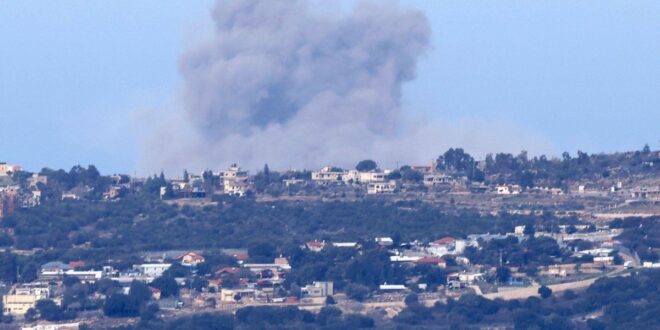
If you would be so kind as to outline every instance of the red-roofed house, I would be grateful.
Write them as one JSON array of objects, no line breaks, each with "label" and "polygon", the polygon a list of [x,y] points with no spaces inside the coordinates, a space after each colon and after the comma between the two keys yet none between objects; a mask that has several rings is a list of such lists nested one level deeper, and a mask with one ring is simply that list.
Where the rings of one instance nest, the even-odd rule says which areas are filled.
[{"label": "red-roofed house", "polygon": [[415,262],[418,264],[431,264],[436,265],[441,268],[446,268],[446,260],[442,258],[436,257],[424,257],[419,259]]},{"label": "red-roofed house", "polygon": [[431,244],[440,245],[444,245],[449,246],[455,244],[456,239],[452,237],[448,236],[443,238],[442,238],[435,241]]},{"label": "red-roofed house", "polygon": [[250,256],[246,253],[237,253],[232,256],[235,258],[241,263],[248,259],[249,257]]},{"label": "red-roofed house", "polygon": [[430,243],[427,251],[432,254],[436,256],[442,256],[450,253],[450,250],[453,250],[455,246],[456,240],[452,237],[447,236],[437,240]]},{"label": "red-roofed house", "polygon": [[218,270],[214,273],[217,277],[218,276],[225,274],[237,274],[240,272],[240,268],[236,267],[225,267]]},{"label": "red-roofed house", "polygon": [[221,286],[222,280],[223,279],[212,279],[214,280],[209,280],[208,288],[210,289],[214,289],[216,293],[217,292],[218,292]]},{"label": "red-roofed house", "polygon": [[84,267],[87,264],[83,261],[72,261],[68,263],[69,267],[73,268],[71,269],[76,269]]},{"label": "red-roofed house", "polygon": [[176,258],[177,260],[181,260],[181,264],[185,266],[195,266],[205,261],[204,257],[196,253],[192,252],[188,252],[182,255],[181,255]]},{"label": "red-roofed house", "polygon": [[325,244],[325,242],[311,241],[306,243],[306,247],[311,251],[315,252],[319,252],[324,248]]}]

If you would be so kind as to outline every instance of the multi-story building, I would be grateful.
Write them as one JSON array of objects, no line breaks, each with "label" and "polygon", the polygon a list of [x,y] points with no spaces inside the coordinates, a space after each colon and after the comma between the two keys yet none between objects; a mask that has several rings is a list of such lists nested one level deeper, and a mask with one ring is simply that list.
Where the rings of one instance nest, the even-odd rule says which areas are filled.
[{"label": "multi-story building", "polygon": [[12,289],[9,294],[3,296],[3,315],[22,316],[31,308],[35,308],[37,301],[44,299],[48,299],[50,295],[50,290],[48,286],[42,285],[19,285]]},{"label": "multi-story building", "polygon": [[343,181],[344,177],[349,173],[339,169],[332,166],[325,166],[318,171],[314,171],[310,174],[313,181],[324,184],[331,183],[338,183]]},{"label": "multi-story building", "polygon": [[21,166],[19,165],[9,165],[5,162],[0,162],[0,176],[7,176],[17,172],[21,171]]},{"label": "multi-story building", "polygon": [[235,164],[232,164],[229,169],[225,171],[220,173],[219,175],[222,180],[223,184],[223,190],[225,194],[235,195],[242,196],[246,194],[249,189],[248,172],[243,170]]},{"label": "multi-story building", "polygon": [[163,273],[171,267],[171,263],[151,263],[147,264],[142,264],[134,265],[133,268],[138,271],[145,276],[149,277],[156,278],[160,277]]},{"label": "multi-story building", "polygon": [[30,188],[37,188],[39,183],[45,185],[48,183],[48,177],[44,175],[41,175],[37,173],[33,173],[31,177],[29,178],[28,179],[28,183]]},{"label": "multi-story building", "polygon": [[18,205],[18,201],[19,187],[15,186],[4,187],[0,188],[0,218],[2,218],[13,213]]}]

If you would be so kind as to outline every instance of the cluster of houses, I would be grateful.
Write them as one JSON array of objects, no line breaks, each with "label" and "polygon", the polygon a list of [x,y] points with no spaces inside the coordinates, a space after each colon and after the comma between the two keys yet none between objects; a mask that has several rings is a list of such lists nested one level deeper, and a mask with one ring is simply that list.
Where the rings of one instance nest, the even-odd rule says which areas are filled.
[{"label": "cluster of houses", "polygon": [[356,185],[366,185],[368,194],[391,193],[396,191],[399,187],[398,181],[389,178],[390,170],[380,171],[377,170],[362,172],[355,170],[343,170],[330,166],[326,166],[317,171],[313,171],[311,174],[311,179],[316,183],[322,185],[336,184],[338,183]]},{"label": "cluster of houses", "polygon": [[[194,175],[186,173],[184,179],[171,180],[169,183],[175,197],[184,198],[206,197],[212,190],[229,195],[243,196],[250,190],[251,186],[249,179],[249,175],[247,171],[243,170],[236,164],[232,164],[227,170],[218,172],[212,172],[207,176]],[[168,192],[168,187],[161,187],[160,195],[163,199]]]},{"label": "cluster of houses", "polygon": [[[282,256],[274,258],[272,262],[258,263],[248,262],[247,250],[227,249],[222,252],[237,259],[238,266],[218,268],[204,278],[208,284],[198,298],[187,288],[200,265],[207,261],[200,251],[171,251],[147,253],[143,255],[143,263],[134,265],[129,269],[117,270],[107,265],[98,270],[89,269],[84,262],[76,261],[65,263],[54,261],[42,265],[36,281],[15,285],[3,297],[3,311],[5,315],[22,316],[40,300],[49,299],[61,305],[64,290],[63,283],[66,278],[75,278],[84,283],[93,283],[104,279],[116,282],[125,294],[129,294],[132,281],[138,281],[148,284],[161,277],[176,263],[190,270],[188,276],[173,278],[186,294],[194,296],[190,302],[194,306],[208,307],[207,301],[211,299],[224,304],[278,304],[321,305],[326,303],[327,297],[335,294],[333,282],[317,281],[302,287],[296,295],[283,289],[283,284],[292,269],[288,259]],[[468,247],[479,249],[489,240],[513,237],[522,242],[529,238],[525,225],[514,227],[513,232],[502,234],[475,234],[462,238],[447,236],[428,242],[416,241],[398,244],[390,237],[374,237],[375,244],[388,251],[390,262],[406,267],[424,266],[441,268],[446,276],[445,295],[456,296],[464,293],[466,288],[472,287],[495,276],[497,270],[493,267],[475,264],[464,255]],[[589,255],[591,262],[563,263],[539,267],[538,275],[561,279],[580,274],[601,273],[615,262],[614,256],[623,246],[613,238],[621,234],[621,229],[600,226],[594,229],[587,226],[559,226],[560,231],[556,233],[534,232],[535,237],[549,236],[556,240],[563,249],[569,249],[571,241],[580,240],[591,242],[592,248],[581,250],[570,250],[577,259]],[[401,294],[411,290],[424,291],[430,287],[416,276],[401,283],[381,283],[379,292],[383,294],[393,293]],[[321,252],[329,247],[362,250],[362,245],[357,242],[330,242],[317,240],[306,242],[302,247],[314,252]],[[164,309],[185,308],[184,303],[176,298],[161,298],[161,290],[150,286],[153,299]],[[504,286],[526,286],[534,280],[515,267],[510,267],[511,273]],[[660,264],[645,262],[642,267],[659,268]],[[106,296],[94,292],[94,299],[103,300]]]},{"label": "cluster of houses", "polygon": [[17,185],[12,185],[0,186],[0,219],[15,212],[16,209],[21,208],[33,207],[39,205],[41,201],[41,192],[37,187],[37,183],[45,181],[47,177],[35,174],[27,180],[29,185],[27,189],[21,189],[21,187]]},{"label": "cluster of houses", "polygon": [[[179,254],[178,250],[161,253],[154,253],[144,256],[145,263],[133,265],[131,269],[117,270],[110,266],[105,266],[100,270],[88,270],[85,263],[81,261],[65,263],[57,261],[48,262],[40,267],[37,280],[30,283],[15,284],[2,298],[4,315],[22,317],[41,300],[50,300],[61,306],[64,292],[63,283],[66,278],[76,278],[82,283],[93,283],[103,280],[110,280],[117,283],[124,294],[129,294],[131,285],[135,281],[149,284],[166,273],[176,263],[190,269],[189,276],[173,278],[182,289],[186,290],[186,284],[196,272],[196,267],[207,260],[199,253],[190,251]],[[324,304],[327,297],[334,294],[333,282],[317,281],[302,287],[298,296],[289,296],[280,288],[292,268],[287,258],[281,256],[268,263],[246,263],[247,255],[243,249],[237,251],[225,251],[238,260],[239,267],[222,267],[206,278],[208,284],[203,293],[206,299],[210,297],[220,302],[233,304],[251,302],[274,303]],[[171,298],[162,299],[160,290],[151,286],[152,299],[160,304],[162,309],[179,308],[184,307],[182,301],[176,300],[171,304]],[[94,293],[94,299],[101,300],[107,298],[102,294]]]},{"label": "cluster of houses", "polygon": [[[21,190],[19,186],[11,184],[1,184],[5,181],[11,182],[11,180],[7,180],[14,174],[22,170],[21,165],[10,165],[5,162],[0,162],[0,219],[12,213],[19,207],[27,207],[37,205],[40,200],[40,191],[27,193]],[[28,181],[31,187],[36,186],[36,181],[33,175]]]},{"label": "cluster of houses", "polygon": [[[570,191],[554,187],[540,187],[524,188],[516,184],[497,184],[487,185],[468,181],[467,177],[440,171],[433,164],[429,166],[413,166],[409,169],[416,174],[416,180],[403,180],[400,171],[375,169],[366,171],[346,170],[331,166],[326,166],[316,171],[312,171],[306,179],[301,176],[283,179],[281,183],[286,187],[301,186],[321,187],[342,186],[361,189],[370,195],[390,194],[413,191],[451,191],[463,193],[490,193],[503,196],[513,196],[527,193],[556,196]],[[249,193],[255,193],[254,177],[235,163],[225,170],[215,172],[207,171],[199,175],[186,172],[183,178],[169,180],[160,189],[160,198],[205,198],[218,194],[244,196]],[[48,176],[33,173],[27,180],[27,187],[20,187],[10,181],[1,179],[21,170],[20,166],[0,163],[0,218],[12,213],[18,208],[37,206],[43,197],[39,186],[48,184]],[[621,181],[607,191],[582,184],[569,193],[584,196],[609,194],[624,195],[631,199],[656,201],[660,200],[660,186],[640,186],[623,189]],[[131,191],[138,190],[146,180],[125,175],[110,175],[112,184],[102,194],[104,200],[110,201],[119,199]],[[89,197],[94,188],[86,186],[78,186],[61,194],[61,200],[77,200]]]},{"label": "cluster of houses", "polygon": [[[394,172],[390,170],[381,170],[377,169],[368,171],[349,170],[345,170],[330,166],[325,166],[319,170],[311,172],[311,180],[316,183],[322,185],[342,184],[349,185],[360,185],[366,187],[367,194],[378,194],[393,193],[399,191],[402,187],[401,180],[392,175]],[[416,166],[411,169],[423,175],[422,184],[427,187],[448,187],[465,182],[466,178],[462,177],[458,178],[442,173],[436,172],[434,166]]]},{"label": "cluster of houses", "polygon": [[[395,171],[378,169],[369,171],[345,170],[332,166],[326,166],[316,171],[312,171],[309,180],[294,178],[283,179],[283,184],[287,187],[304,185],[308,183],[313,183],[318,186],[346,185],[364,188],[368,194],[390,194],[400,191],[402,187],[401,179],[392,175]],[[188,174],[182,179],[171,180],[168,187],[161,187],[161,197],[165,197],[170,189],[176,198],[197,197],[205,197],[209,195],[210,187],[214,192],[230,195],[243,196],[250,191],[254,191],[253,183],[248,172],[243,170],[236,164],[232,164],[226,171],[213,172],[211,178],[207,175],[196,175]],[[420,183],[429,188],[451,187],[465,184],[466,178],[462,177],[457,178],[444,173],[436,172],[434,166],[415,166],[414,170],[422,172],[424,178]]]},{"label": "cluster of houses", "polygon": [[[495,269],[472,263],[464,254],[466,248],[471,247],[478,249],[483,248],[484,244],[491,240],[513,237],[521,241],[530,238],[525,233],[525,225],[515,227],[513,232],[502,234],[478,234],[468,235],[465,239],[446,236],[427,243],[416,241],[405,243],[395,246],[392,237],[375,237],[375,243],[389,251],[391,262],[411,267],[419,265],[427,265],[449,270],[446,280],[446,289],[448,293],[459,290],[483,281],[495,275]],[[591,242],[595,248],[590,249],[573,251],[573,256],[579,258],[583,256],[589,256],[591,261],[578,264],[558,264],[540,267],[538,271],[538,275],[559,278],[563,278],[575,275],[579,272],[583,274],[592,273],[600,273],[615,262],[614,256],[622,245],[613,238],[621,234],[622,230],[601,226],[593,230],[589,230],[588,226],[572,226],[579,231],[575,232],[566,229],[570,226],[561,225],[559,233],[535,232],[534,237],[548,236],[556,240],[561,248],[568,249],[571,241],[580,240]],[[418,283],[411,279],[406,283],[384,283],[379,287],[382,292],[409,291],[413,285],[422,291],[427,288],[427,283]],[[311,241],[304,244],[307,249],[314,252],[320,252],[329,246],[340,247],[361,248],[357,242],[343,242],[331,243],[323,241]],[[510,286],[520,286],[529,284],[532,280],[525,273],[519,272],[516,267],[511,267],[511,274],[506,284]],[[660,267],[660,264],[645,263],[643,267]]]}]

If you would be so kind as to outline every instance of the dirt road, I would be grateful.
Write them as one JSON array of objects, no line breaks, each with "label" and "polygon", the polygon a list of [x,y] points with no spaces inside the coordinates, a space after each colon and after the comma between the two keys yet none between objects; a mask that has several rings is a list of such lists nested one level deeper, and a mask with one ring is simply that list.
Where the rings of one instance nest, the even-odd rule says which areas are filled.
[{"label": "dirt road", "polygon": [[[555,293],[570,290],[580,290],[588,287],[600,278],[604,277],[615,276],[622,272],[625,269],[621,266],[610,272],[595,278],[572,282],[549,285],[547,286]],[[491,299],[501,298],[506,300],[515,299],[525,299],[532,296],[539,296],[538,291],[541,285],[531,285],[533,286],[488,294],[482,295],[486,298]]]}]

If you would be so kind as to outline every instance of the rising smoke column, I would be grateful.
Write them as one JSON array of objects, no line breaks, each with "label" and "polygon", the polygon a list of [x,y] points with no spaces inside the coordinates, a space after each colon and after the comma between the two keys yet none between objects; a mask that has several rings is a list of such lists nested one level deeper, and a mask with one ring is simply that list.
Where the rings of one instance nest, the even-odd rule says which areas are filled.
[{"label": "rising smoke column", "polygon": [[210,166],[217,162],[237,161],[250,166],[259,166],[266,162],[277,167],[302,166],[311,167],[374,156],[381,156],[389,141],[401,134],[402,116],[400,106],[402,83],[414,79],[416,62],[429,45],[430,29],[426,17],[420,12],[395,6],[370,3],[358,4],[349,15],[334,16],[315,13],[302,1],[272,0],[233,1],[219,1],[213,10],[214,32],[211,40],[183,55],[180,61],[180,70],[184,80],[184,104],[187,115],[199,139],[198,145],[188,149]]},{"label": "rising smoke column", "polygon": [[419,113],[416,117],[401,110],[402,84],[414,79],[417,61],[429,47],[430,27],[425,15],[418,11],[400,7],[390,2],[360,3],[350,13],[343,15],[322,14],[307,6],[310,2],[290,0],[219,0],[211,12],[215,27],[207,41],[183,54],[180,59],[180,70],[183,80],[181,105],[155,111],[140,120],[139,134],[143,143],[142,169],[149,173],[160,170],[177,174],[184,168],[195,170],[222,168],[235,161],[253,171],[267,163],[274,169],[301,168],[313,169],[328,164],[351,167],[360,160],[370,158],[387,167],[397,164],[428,163],[450,147],[462,147],[480,158],[487,152],[530,150],[531,154],[555,150],[543,137],[505,121],[471,117],[440,121]]}]

